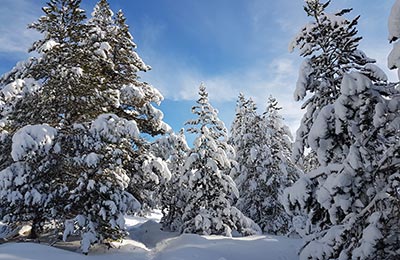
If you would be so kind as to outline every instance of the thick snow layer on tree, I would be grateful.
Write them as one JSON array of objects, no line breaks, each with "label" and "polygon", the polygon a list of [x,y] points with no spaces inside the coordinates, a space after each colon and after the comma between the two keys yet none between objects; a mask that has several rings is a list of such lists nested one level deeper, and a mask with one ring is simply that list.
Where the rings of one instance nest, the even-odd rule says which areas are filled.
[{"label": "thick snow layer on tree", "polygon": [[328,157],[326,153],[327,150],[332,148],[333,146],[332,140],[326,140],[326,136],[328,136],[329,126],[329,120],[330,122],[334,112],[333,105],[328,105],[323,107],[311,128],[308,138],[308,142],[312,150],[316,151],[318,158],[320,163],[327,161]]},{"label": "thick snow layer on tree", "polygon": [[313,70],[311,66],[310,61],[311,60],[307,59],[305,60],[304,60],[299,71],[299,74],[298,79],[296,85],[296,89],[294,93],[294,98],[297,102],[298,101],[302,99],[306,96],[306,88],[309,83],[309,77]]},{"label": "thick snow layer on tree", "polygon": [[393,46],[393,48],[389,55],[388,56],[388,65],[389,69],[391,69],[400,68],[400,42],[396,42]]},{"label": "thick snow layer on tree", "polygon": [[[312,256],[314,260],[315,259],[326,259],[326,255],[331,255],[333,250],[331,246],[329,244],[330,241],[335,241],[336,239],[340,239],[340,234],[341,236],[344,229],[344,227],[342,226],[335,226],[328,230],[323,239],[311,241],[306,248],[303,249],[300,254],[300,259],[308,259],[308,256]],[[341,259],[347,259],[345,258],[338,258]]]},{"label": "thick snow layer on tree", "polygon": [[348,96],[355,95],[364,91],[372,86],[372,83],[370,79],[364,75],[361,74],[357,72],[352,72],[344,75],[341,84],[341,93],[344,95]]},{"label": "thick snow layer on tree", "polygon": [[146,173],[148,179],[157,184],[160,184],[160,177],[161,177],[168,182],[171,178],[171,173],[166,162],[161,159],[162,158],[151,156],[144,162],[143,163],[142,167],[142,171]]},{"label": "thick snow layer on tree", "polygon": [[397,0],[393,6],[391,10],[391,11],[388,22],[389,36],[389,41],[394,41],[398,38],[400,37],[400,0]]},{"label": "thick snow layer on tree", "polygon": [[381,81],[387,81],[388,79],[388,78],[385,72],[380,68],[374,64],[366,64],[364,68],[366,72],[367,70],[368,72],[368,73],[371,77]]},{"label": "thick snow layer on tree", "polygon": [[[55,244],[55,247],[51,247],[44,244],[24,243],[8,243],[0,245],[0,259],[27,260],[48,260],[52,259],[63,260],[126,260],[130,259],[143,260],[196,260],[200,259],[229,260],[237,260],[250,259],[254,260],[299,259],[297,254],[302,244],[301,239],[291,239],[283,237],[264,235],[236,238],[229,238],[221,236],[202,236],[191,234],[187,234],[179,235],[178,233],[162,231],[160,224],[155,221],[161,216],[157,215],[152,215],[146,218],[136,217],[129,217],[125,220],[128,225],[129,237],[120,243],[115,242],[111,244],[118,248],[107,249],[107,247],[95,246],[86,257],[75,250],[79,247],[79,242],[59,243]],[[59,249],[57,246],[63,247],[72,249],[70,251]]]},{"label": "thick snow layer on tree", "polygon": [[368,227],[363,230],[362,238],[362,242],[361,246],[354,250],[354,258],[366,259],[371,256],[374,250],[373,249],[376,245],[379,240],[383,238],[383,236],[379,229],[377,227],[379,224],[380,213],[376,212],[369,217],[369,221],[370,225],[368,225]]},{"label": "thick snow layer on tree", "polygon": [[302,175],[296,183],[292,186],[284,190],[283,198],[282,203],[286,210],[289,212],[290,204],[299,203],[300,203],[302,208],[305,207],[305,203],[309,197],[311,195],[310,194],[303,192],[306,191],[311,184],[310,176],[306,175]]},{"label": "thick snow layer on tree", "polygon": [[93,52],[97,55],[104,59],[108,58],[107,57],[107,51],[108,53],[111,49],[111,47],[108,42],[103,42],[101,43],[97,43],[95,47],[97,47],[97,49]]},{"label": "thick snow layer on tree", "polygon": [[48,153],[53,146],[54,145],[53,141],[57,133],[56,129],[45,124],[40,125],[29,125],[22,128],[15,133],[12,139],[12,149],[11,154],[14,161],[18,161],[24,159],[28,155],[37,153],[42,154]]},{"label": "thick snow layer on tree", "polygon": [[1,88],[0,92],[4,95],[4,99],[7,100],[11,99],[11,98],[23,96],[27,94],[32,93],[39,89],[40,87],[40,83],[35,80],[31,78],[27,78],[23,79],[18,79],[11,83]]},{"label": "thick snow layer on tree", "polygon": [[87,165],[87,166],[92,167],[96,166],[100,160],[99,155],[93,152],[85,156],[84,160]]},{"label": "thick snow layer on tree", "polygon": [[49,51],[55,47],[56,46],[61,45],[52,39],[51,39],[49,40],[44,43],[43,44],[39,49],[38,51],[41,53]]},{"label": "thick snow layer on tree", "polygon": [[138,99],[142,99],[146,97],[145,93],[142,88],[132,85],[126,85],[122,87],[121,91],[121,95],[126,99],[131,99],[133,100]]},{"label": "thick snow layer on tree", "polygon": [[140,132],[135,121],[131,121],[121,118],[114,114],[102,114],[92,123],[91,130],[94,133],[98,134],[104,138],[105,138],[112,142],[117,142],[120,138],[127,137],[135,139],[139,136]]}]

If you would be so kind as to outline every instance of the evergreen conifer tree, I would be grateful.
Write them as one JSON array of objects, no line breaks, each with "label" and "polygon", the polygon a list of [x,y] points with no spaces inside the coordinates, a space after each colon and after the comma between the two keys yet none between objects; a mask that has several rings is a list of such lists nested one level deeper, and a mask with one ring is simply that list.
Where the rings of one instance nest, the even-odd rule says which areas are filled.
[{"label": "evergreen conifer tree", "polygon": [[[301,56],[306,57],[301,67],[294,96],[296,101],[305,100],[302,108],[306,110],[301,122],[301,126],[297,131],[293,153],[293,157],[296,162],[301,162],[305,148],[310,148],[317,156],[322,165],[343,160],[347,154],[349,143],[345,143],[350,138],[343,132],[328,140],[313,136],[313,132],[318,132],[320,126],[315,122],[320,113],[325,115],[328,126],[332,126],[333,122],[329,120],[333,104],[340,94],[340,88],[343,75],[353,69],[361,70],[371,74],[381,74],[379,68],[372,64],[375,61],[367,57],[363,52],[358,49],[358,44],[361,39],[357,34],[356,26],[360,16],[350,20],[344,17],[352,9],[345,9],[333,14],[325,12],[330,2],[322,3],[318,0],[308,0],[304,8],[308,16],[312,17],[313,21],[306,25],[294,39],[290,46],[290,50],[299,49]],[[330,127],[332,132],[334,136],[334,129]]]},{"label": "evergreen conifer tree", "polygon": [[[309,216],[301,232],[306,243],[300,254],[300,259],[391,259],[398,255],[399,228],[389,228],[398,225],[398,196],[395,191],[398,184],[398,164],[399,155],[398,142],[398,113],[399,109],[398,92],[392,84],[388,84],[386,76],[377,66],[368,65],[345,73],[341,77],[339,94],[332,104],[321,110],[315,121],[308,138],[312,150],[317,153],[320,166],[300,178],[293,186],[285,191],[286,207],[290,213],[299,216]],[[335,141],[337,136],[341,136],[344,147],[342,160],[330,154],[330,145]]]},{"label": "evergreen conifer tree", "polygon": [[278,113],[282,108],[278,106],[277,100],[271,96],[268,100],[267,107],[262,119],[264,125],[263,130],[265,132],[264,143],[264,149],[267,154],[265,165],[264,167],[266,171],[267,179],[266,183],[268,188],[267,193],[268,203],[265,203],[265,210],[264,217],[269,220],[264,220],[264,230],[277,234],[284,234],[292,231],[291,217],[285,211],[281,201],[281,197],[285,188],[290,187],[300,176],[301,172],[291,160],[292,150],[292,136],[288,127],[284,123],[283,117]]},{"label": "evergreen conifer tree", "polygon": [[190,148],[188,147],[184,133],[184,129],[180,129],[182,130],[176,134],[172,132],[156,141],[153,145],[153,149],[155,150],[155,154],[158,155],[166,161],[171,174],[171,179],[163,184],[159,191],[160,203],[163,215],[161,222],[164,229],[172,231],[179,231],[182,226],[182,221],[183,211],[186,204],[186,199],[188,190],[186,186],[182,181],[182,171],[186,160],[187,154]]},{"label": "evergreen conifer tree", "polygon": [[254,131],[253,127],[257,128],[259,118],[257,118],[256,105],[253,100],[244,98],[246,97],[241,93],[238,98],[237,103],[236,110],[236,114],[233,122],[232,123],[229,140],[228,141],[230,145],[234,148],[235,153],[234,162],[234,166],[231,172],[231,176],[235,181],[239,185],[238,179],[239,175],[245,176],[246,167],[249,163],[251,164],[252,162],[248,160],[250,150],[253,143],[258,141],[255,140]]},{"label": "evergreen conifer tree", "polygon": [[197,102],[197,105],[192,108],[193,113],[199,118],[187,122],[189,133],[197,134],[197,137],[185,163],[183,177],[190,193],[188,194],[183,216],[183,226],[182,231],[187,233],[212,234],[231,236],[234,231],[244,235],[254,234],[259,232],[259,227],[251,220],[246,217],[236,208],[231,205],[230,197],[233,192],[237,197],[237,189],[235,184],[229,175],[232,162],[228,159],[227,152],[232,149],[227,143],[227,131],[223,123],[218,119],[216,110],[210,105],[205,87],[201,85],[199,91],[200,97]]},{"label": "evergreen conifer tree", "polygon": [[235,180],[238,186],[240,197],[236,205],[244,214],[256,222],[265,232],[277,234],[287,234],[291,228],[291,220],[284,210],[284,208],[280,201],[283,189],[291,185],[298,177],[299,171],[290,160],[291,152],[291,146],[290,133],[287,127],[283,124],[282,119],[278,112],[279,108],[275,99],[270,98],[267,109],[263,116],[256,115],[255,107],[254,103],[250,100],[249,113],[243,113],[245,121],[242,121],[243,125],[239,126],[242,130],[240,141],[241,145],[236,147],[236,155],[238,176]]},{"label": "evergreen conifer tree", "polygon": [[[139,81],[135,73],[140,70],[133,70],[129,73],[117,68],[116,64],[123,64],[127,67],[136,68],[140,59],[134,50],[127,25],[122,23],[120,18],[113,20],[107,2],[102,0],[97,4],[92,18],[86,24],[84,11],[80,7],[81,0],[51,0],[43,10],[46,14],[30,27],[44,33],[44,38],[34,43],[32,49],[41,55],[17,67],[3,77],[1,90],[8,90],[8,95],[2,96],[1,108],[2,116],[0,145],[3,149],[0,172],[1,217],[6,223],[13,224],[22,221],[32,221],[33,233],[38,233],[45,223],[57,223],[64,231],[64,239],[71,235],[81,235],[81,250],[86,253],[91,244],[123,238],[124,234],[124,214],[140,207],[138,201],[149,180],[157,184],[164,178],[169,178],[169,172],[162,160],[151,154],[142,133],[153,135],[166,132],[169,128],[162,120],[163,114],[152,105],[162,100],[162,95],[150,85]],[[132,56],[120,57],[112,54],[123,49]],[[107,55],[100,55],[102,50]]]},{"label": "evergreen conifer tree", "polygon": [[[79,9],[80,1],[57,1],[53,0],[43,10],[46,14],[30,27],[46,34],[44,38],[34,43],[32,49],[39,53],[40,57],[30,62],[17,67],[3,77],[2,83],[6,85],[1,89],[8,91],[3,100],[3,107],[13,108],[2,115],[2,146],[4,153],[1,170],[2,218],[7,223],[16,223],[20,221],[32,221],[32,237],[36,237],[46,221],[59,220],[62,210],[63,193],[68,190],[67,185],[70,179],[60,175],[59,146],[55,145],[55,140],[59,131],[55,128],[64,122],[67,117],[76,116],[78,110],[74,109],[70,111],[68,109],[73,107],[75,87],[80,78],[80,60],[82,53],[77,51],[81,34],[86,28],[81,24],[85,18],[83,11]],[[63,88],[56,88],[63,82]]]}]

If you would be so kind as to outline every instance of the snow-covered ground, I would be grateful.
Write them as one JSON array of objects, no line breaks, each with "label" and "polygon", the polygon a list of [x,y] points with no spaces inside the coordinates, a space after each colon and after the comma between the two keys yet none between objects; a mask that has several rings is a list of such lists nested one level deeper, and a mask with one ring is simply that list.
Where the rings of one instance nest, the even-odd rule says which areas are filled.
[{"label": "snow-covered ground", "polygon": [[[166,232],[161,231],[158,221],[159,215],[153,215],[148,218],[128,217],[127,222],[130,233],[129,237],[122,242],[113,244],[118,248],[108,249],[102,246],[93,247],[88,256],[73,251],[79,246],[60,243],[53,247],[41,244],[27,243],[7,243],[0,245],[0,260],[48,260],[46,259],[67,260],[71,259],[76,260],[126,260],[130,259],[141,260],[215,260],[241,260],[245,259],[252,260],[287,260],[298,259],[297,253],[302,243],[300,239],[291,239],[283,237],[265,235],[240,238],[229,238],[218,236],[202,236],[190,234],[186,234],[180,235],[176,233]],[[62,248],[69,248],[69,250],[61,249]]]}]

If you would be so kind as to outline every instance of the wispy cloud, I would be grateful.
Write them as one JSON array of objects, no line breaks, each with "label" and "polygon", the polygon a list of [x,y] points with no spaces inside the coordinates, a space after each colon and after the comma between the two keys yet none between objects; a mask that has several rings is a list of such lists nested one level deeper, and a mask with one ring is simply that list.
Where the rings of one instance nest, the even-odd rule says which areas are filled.
[{"label": "wispy cloud", "polygon": [[27,53],[28,50],[34,40],[38,39],[39,34],[33,30],[28,30],[27,25],[35,21],[40,15],[40,3],[35,1],[25,0],[2,0],[0,12],[0,52],[10,55],[22,56]]},{"label": "wispy cloud", "polygon": [[283,55],[280,57],[276,58],[269,63],[266,61],[259,62],[250,67],[214,76],[202,72],[196,68],[178,60],[162,60],[162,57],[154,57],[149,59],[152,61],[153,71],[145,74],[144,79],[150,82],[160,89],[166,98],[176,100],[196,100],[198,87],[201,82],[205,84],[209,93],[210,100],[226,107],[218,109],[231,109],[231,113],[234,114],[234,104],[240,92],[254,99],[261,111],[265,109],[267,99],[269,95],[276,97],[283,108],[282,113],[293,132],[298,126],[299,121],[302,114],[299,103],[295,103],[293,99],[293,92],[298,73],[298,60],[289,55]]}]

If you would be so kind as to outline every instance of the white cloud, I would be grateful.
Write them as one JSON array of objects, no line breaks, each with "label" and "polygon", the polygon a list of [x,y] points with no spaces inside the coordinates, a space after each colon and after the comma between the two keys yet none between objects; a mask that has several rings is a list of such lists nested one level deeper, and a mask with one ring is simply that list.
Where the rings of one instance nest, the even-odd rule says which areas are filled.
[{"label": "white cloud", "polygon": [[39,38],[39,34],[33,30],[28,30],[27,25],[37,20],[40,15],[40,3],[28,0],[2,0],[0,12],[0,52],[6,53],[11,56],[14,55],[19,56],[23,53],[27,53],[27,51],[30,47],[33,41]]},{"label": "white cloud", "polygon": [[210,100],[216,104],[225,106],[222,108],[217,106],[221,112],[225,108],[231,110],[230,113],[234,114],[234,105],[240,92],[254,99],[261,111],[265,109],[267,98],[271,95],[275,97],[283,108],[282,113],[293,132],[297,129],[300,118],[304,112],[300,110],[300,104],[295,102],[293,98],[293,93],[298,73],[298,58],[294,55],[287,54],[274,59],[271,63],[261,62],[245,69],[233,71],[216,76],[211,76],[197,69],[179,61],[170,59],[164,60],[160,56],[149,58],[153,67],[153,71],[147,73],[142,77],[151,83],[160,90],[166,98],[176,100],[197,100],[198,87],[202,81],[205,84],[209,93]]}]

